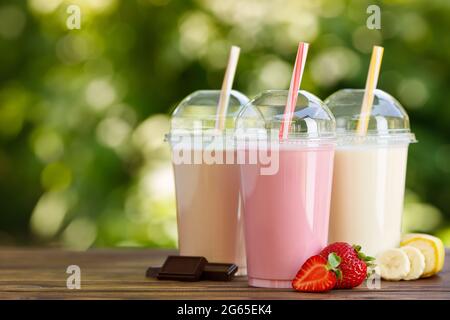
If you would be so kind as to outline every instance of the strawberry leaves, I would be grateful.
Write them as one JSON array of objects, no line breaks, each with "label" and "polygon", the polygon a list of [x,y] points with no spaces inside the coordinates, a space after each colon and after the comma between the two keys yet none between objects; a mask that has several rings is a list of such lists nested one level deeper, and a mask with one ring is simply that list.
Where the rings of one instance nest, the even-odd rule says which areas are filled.
[{"label": "strawberry leaves", "polygon": [[327,270],[332,271],[337,275],[335,276],[339,279],[342,279],[342,273],[340,269],[338,268],[341,262],[341,258],[335,253],[333,252],[328,255],[327,264],[326,266]]},{"label": "strawberry leaves", "polygon": [[376,258],[369,256],[365,255],[361,250],[361,246],[359,245],[353,245],[353,247],[356,252],[359,259],[365,262],[368,267],[374,267],[376,266],[375,262]]}]

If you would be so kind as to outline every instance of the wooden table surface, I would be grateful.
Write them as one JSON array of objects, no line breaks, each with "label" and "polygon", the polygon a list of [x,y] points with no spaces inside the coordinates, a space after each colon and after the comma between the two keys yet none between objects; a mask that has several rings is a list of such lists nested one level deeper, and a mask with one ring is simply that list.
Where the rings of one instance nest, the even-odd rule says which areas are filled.
[{"label": "wooden table surface", "polygon": [[[230,282],[216,282],[206,281],[186,283],[170,281],[161,281],[145,278],[145,272],[148,266],[159,266],[168,254],[175,254],[175,251],[144,249],[95,249],[84,252],[73,252],[54,249],[32,249],[0,248],[0,299],[450,299],[450,281],[449,250],[447,250],[447,262],[443,271],[438,275],[431,278],[414,281],[381,282],[381,289],[369,290],[365,284],[352,290],[335,290],[329,293],[319,294],[299,293],[289,289],[275,289],[253,288],[248,286],[245,277],[238,277]],[[66,282],[68,275],[65,271],[69,265],[78,265],[81,270],[81,289],[67,289]]]}]

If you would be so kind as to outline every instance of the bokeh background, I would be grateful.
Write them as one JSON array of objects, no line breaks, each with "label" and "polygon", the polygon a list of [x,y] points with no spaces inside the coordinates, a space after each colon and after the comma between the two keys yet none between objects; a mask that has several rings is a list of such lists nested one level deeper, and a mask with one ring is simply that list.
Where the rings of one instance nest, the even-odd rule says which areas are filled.
[{"label": "bokeh background", "polygon": [[[450,246],[450,0],[347,1],[343,0],[123,0],[0,0],[0,245],[50,245],[82,250],[92,246],[176,247],[176,217],[173,180],[168,146],[162,139],[167,131],[170,111],[179,100],[194,90],[220,88],[229,48],[233,43],[243,48],[234,87],[250,96],[266,89],[287,88],[298,41],[307,41],[311,44],[302,87],[323,98],[342,87],[363,87],[372,46],[378,44],[386,47],[379,87],[397,97],[409,113],[413,130],[420,142],[410,147],[404,218],[404,229],[437,234]],[[382,14],[382,30],[369,30],[366,26],[368,4],[379,4]],[[70,3],[81,7],[81,30],[68,30],[66,23]]]}]

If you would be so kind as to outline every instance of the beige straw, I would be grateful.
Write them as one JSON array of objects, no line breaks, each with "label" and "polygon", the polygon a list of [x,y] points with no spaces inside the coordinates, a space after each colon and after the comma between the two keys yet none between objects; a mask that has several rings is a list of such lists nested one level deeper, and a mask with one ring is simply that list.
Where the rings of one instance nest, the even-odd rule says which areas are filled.
[{"label": "beige straw", "polygon": [[216,120],[216,128],[222,131],[225,127],[225,123],[228,106],[232,87],[239,57],[240,52],[240,48],[236,46],[232,46],[230,52],[228,63],[223,82],[220,95],[217,109]]},{"label": "beige straw", "polygon": [[379,46],[374,46],[373,49],[366,84],[362,105],[361,107],[360,118],[357,125],[357,135],[361,136],[365,136],[367,132],[370,117],[373,104],[374,96],[374,92],[377,86],[381,65],[384,48]]}]

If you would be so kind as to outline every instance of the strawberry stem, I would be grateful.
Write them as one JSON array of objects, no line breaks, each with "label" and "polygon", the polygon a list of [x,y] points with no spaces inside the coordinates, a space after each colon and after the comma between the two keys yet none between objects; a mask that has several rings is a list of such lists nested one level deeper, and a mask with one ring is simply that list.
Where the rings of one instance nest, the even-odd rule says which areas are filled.
[{"label": "strawberry stem", "polygon": [[341,262],[341,258],[336,254],[333,252],[328,255],[326,269],[335,272],[337,276],[339,272],[340,274],[340,270],[338,268]]},{"label": "strawberry stem", "polygon": [[359,245],[353,245],[353,247],[357,254],[359,259],[365,262],[368,267],[372,267],[376,265],[374,262],[376,259],[376,258],[369,256],[365,255],[361,250],[363,248]]}]

